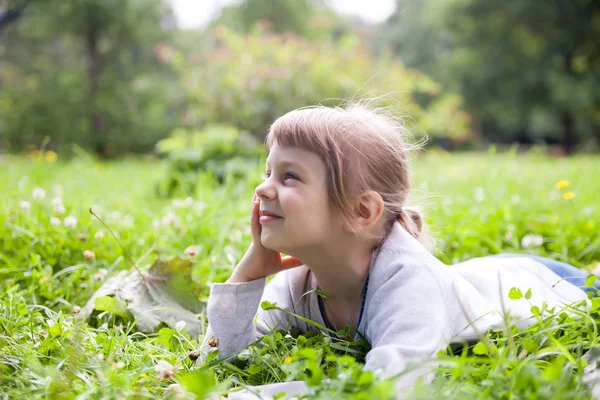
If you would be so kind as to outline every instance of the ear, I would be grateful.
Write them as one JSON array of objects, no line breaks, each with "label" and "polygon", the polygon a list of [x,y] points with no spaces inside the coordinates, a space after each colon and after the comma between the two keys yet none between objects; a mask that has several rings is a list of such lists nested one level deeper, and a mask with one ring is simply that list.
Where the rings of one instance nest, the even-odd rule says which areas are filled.
[{"label": "ear", "polygon": [[353,216],[351,224],[356,232],[367,230],[373,227],[380,219],[384,211],[384,203],[380,194],[374,191],[368,191],[361,194],[355,199]]}]

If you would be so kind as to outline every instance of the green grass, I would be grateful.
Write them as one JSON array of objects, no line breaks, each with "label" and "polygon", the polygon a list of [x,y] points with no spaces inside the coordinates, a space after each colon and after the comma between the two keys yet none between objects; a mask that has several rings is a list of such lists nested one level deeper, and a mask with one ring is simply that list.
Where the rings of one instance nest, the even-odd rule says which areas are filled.
[{"label": "green grass", "polygon": [[[230,182],[221,188],[203,176],[197,191],[190,199],[163,200],[154,196],[154,185],[167,171],[160,161],[129,160],[101,163],[84,157],[57,163],[8,156],[0,160],[0,395],[6,398],[152,398],[177,393],[168,385],[178,383],[202,397],[206,390],[225,392],[233,385],[256,384],[301,378],[311,383],[313,397],[387,398],[393,390],[388,382],[380,382],[362,371],[353,358],[320,336],[273,335],[265,347],[250,347],[238,363],[222,363],[198,371],[189,355],[203,338],[189,336],[186,331],[164,328],[156,334],[138,333],[132,323],[105,312],[92,327],[72,314],[100,287],[103,268],[108,276],[130,267],[119,245],[87,210],[92,207],[116,233],[136,263],[145,268],[158,256],[182,256],[186,246],[200,245],[192,276],[202,285],[202,300],[206,300],[209,283],[226,280],[250,241],[248,214],[252,193],[261,171],[250,182]],[[540,154],[449,154],[432,150],[414,160],[413,204],[421,205],[438,243],[433,253],[448,264],[478,256],[502,252],[519,252],[544,255],[591,271],[600,261],[600,201],[600,157],[580,156],[568,159],[550,159]],[[594,325],[599,319],[595,308],[579,321],[557,311],[543,310],[540,323],[524,331],[495,331],[478,347],[458,356],[440,355],[441,366],[433,384],[418,386],[412,394],[414,398],[589,398],[582,379],[582,355],[598,341]],[[161,379],[154,368],[161,359],[179,367],[173,379]],[[52,225],[51,217],[76,217],[76,228]],[[530,233],[543,236],[542,245],[524,248],[522,238]],[[56,193],[62,198],[66,213],[57,215],[51,202]],[[32,200],[32,190],[39,186],[47,191],[45,200]],[[84,250],[94,251],[96,261],[85,261]],[[557,190],[555,184],[566,179],[570,186]],[[21,209],[20,201],[30,201],[31,209]],[[571,201],[562,197],[567,191],[576,194]],[[99,230],[106,234],[102,239],[94,237]]]}]

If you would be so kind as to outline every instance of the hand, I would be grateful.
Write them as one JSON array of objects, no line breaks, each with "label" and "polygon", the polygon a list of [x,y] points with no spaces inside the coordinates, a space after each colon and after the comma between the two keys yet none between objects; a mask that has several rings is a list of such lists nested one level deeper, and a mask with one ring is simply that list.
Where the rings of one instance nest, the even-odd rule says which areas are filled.
[{"label": "hand", "polygon": [[283,270],[294,268],[303,264],[302,262],[290,256],[282,257],[279,252],[265,248],[261,242],[261,235],[262,227],[259,221],[259,216],[260,200],[255,193],[251,210],[251,223],[252,241],[244,256],[226,283],[232,283],[247,282],[272,275]]}]

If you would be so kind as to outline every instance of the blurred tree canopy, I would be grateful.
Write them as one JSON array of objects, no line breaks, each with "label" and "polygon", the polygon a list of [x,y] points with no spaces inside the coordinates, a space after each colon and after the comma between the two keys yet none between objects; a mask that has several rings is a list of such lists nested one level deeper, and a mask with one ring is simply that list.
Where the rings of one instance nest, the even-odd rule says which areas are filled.
[{"label": "blurred tree canopy", "polygon": [[291,33],[278,35],[259,23],[249,34],[237,33],[221,25],[207,35],[205,44],[196,52],[171,56],[174,67],[178,69],[183,80],[180,85],[186,93],[186,121],[192,127],[225,121],[259,137],[263,136],[274,119],[295,108],[313,104],[338,105],[342,100],[360,95],[374,96],[383,94],[382,105],[387,105],[400,114],[411,116],[406,121],[417,138],[425,134],[435,137],[445,137],[457,142],[465,141],[470,135],[469,116],[460,110],[461,100],[459,96],[443,93],[436,82],[419,71],[406,69],[402,63],[391,55],[374,57],[357,35],[349,34],[334,42],[325,40],[312,41]]},{"label": "blurred tree canopy", "polygon": [[[379,27],[362,24],[332,12],[324,0],[247,0],[225,7],[219,16],[203,30],[179,30],[167,0],[6,0],[0,8],[0,149],[19,150],[51,138],[50,148],[62,149],[74,142],[103,156],[153,150],[154,144],[178,128],[199,131],[212,124],[227,124],[261,139],[273,119],[294,108],[319,103],[336,106],[343,99],[387,94],[384,104],[396,108],[416,136],[426,135],[455,147],[482,135],[492,141],[559,142],[569,151],[595,137],[600,142],[600,92],[596,89],[600,78],[600,2],[589,0],[549,0],[542,5],[524,0],[397,0],[397,12]],[[378,53],[369,47],[375,34]]]},{"label": "blurred tree canopy", "polygon": [[461,97],[443,92],[438,84],[422,72],[407,69],[391,54],[373,56],[359,30],[356,34],[351,23],[333,12],[318,0],[251,0],[225,8],[219,18],[203,31],[181,31],[176,29],[171,11],[159,0],[80,0],[69,2],[54,0],[13,0],[11,10],[17,12],[18,17],[0,28],[0,86],[0,133],[3,139],[0,145],[17,150],[29,144],[40,144],[46,136],[52,139],[51,146],[58,147],[76,143],[104,156],[151,150],[154,144],[179,127],[198,131],[212,124],[228,124],[262,139],[273,119],[292,109],[317,103],[336,105],[348,97],[391,93],[386,102],[408,117],[407,122],[418,138],[424,134],[460,142],[470,137],[469,116],[461,110]]},{"label": "blurred tree canopy", "polygon": [[167,66],[157,61],[154,52],[155,45],[168,38],[174,24],[170,9],[165,7],[160,0],[82,0],[65,2],[60,0],[21,1],[9,4],[9,11],[18,10],[18,18],[2,26],[0,33],[0,133],[5,145],[18,149],[29,143],[39,144],[48,135],[54,146],[74,142],[93,149],[100,155],[110,155],[117,152],[149,150],[173,125],[172,106],[169,102],[169,82],[173,77]]},{"label": "blurred tree canopy", "polygon": [[532,141],[539,139],[561,143],[567,151],[573,151],[576,145],[593,137],[600,143],[600,93],[597,89],[600,79],[600,3],[594,0],[550,0],[543,3],[525,0],[435,0],[405,1],[397,0],[397,10],[382,27],[378,43],[390,46],[408,66],[425,71],[449,89],[460,93],[465,100],[465,106],[476,118],[478,128],[488,139]]}]

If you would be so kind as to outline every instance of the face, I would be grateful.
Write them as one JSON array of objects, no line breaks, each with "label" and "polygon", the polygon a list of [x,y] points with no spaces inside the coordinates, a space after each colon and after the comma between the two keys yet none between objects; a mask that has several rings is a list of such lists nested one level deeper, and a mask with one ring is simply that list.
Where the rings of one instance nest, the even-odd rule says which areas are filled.
[{"label": "face", "polygon": [[335,210],[330,206],[327,191],[327,174],[326,167],[317,154],[302,149],[275,145],[271,149],[267,160],[265,180],[254,190],[261,201],[260,205],[261,243],[267,248],[294,255],[295,250],[307,250],[315,246],[321,246],[332,238],[338,225]]}]

